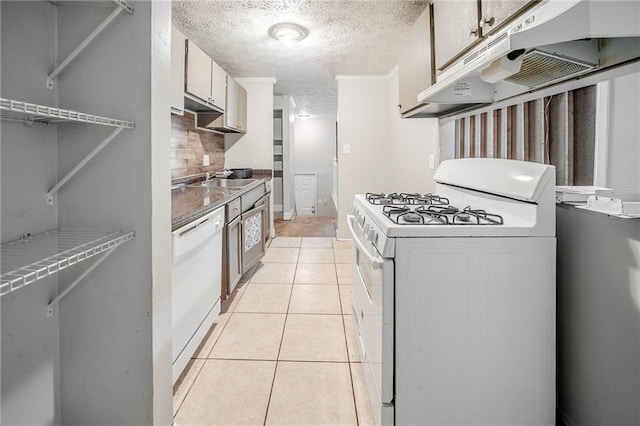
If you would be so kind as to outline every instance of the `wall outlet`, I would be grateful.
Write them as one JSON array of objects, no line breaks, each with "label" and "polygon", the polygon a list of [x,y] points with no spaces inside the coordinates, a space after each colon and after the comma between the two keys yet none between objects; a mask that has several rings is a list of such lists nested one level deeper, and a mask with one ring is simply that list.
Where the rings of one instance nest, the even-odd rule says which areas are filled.
[{"label": "wall outlet", "polygon": [[435,168],[435,156],[433,155],[429,155],[429,168],[430,170],[434,170]]},{"label": "wall outlet", "polygon": [[209,166],[210,164],[210,159],[208,154],[204,154],[203,157],[203,165],[205,166]]},{"label": "wall outlet", "polygon": [[350,149],[350,144],[345,144],[343,147],[343,153],[346,154],[350,154],[351,150]]}]

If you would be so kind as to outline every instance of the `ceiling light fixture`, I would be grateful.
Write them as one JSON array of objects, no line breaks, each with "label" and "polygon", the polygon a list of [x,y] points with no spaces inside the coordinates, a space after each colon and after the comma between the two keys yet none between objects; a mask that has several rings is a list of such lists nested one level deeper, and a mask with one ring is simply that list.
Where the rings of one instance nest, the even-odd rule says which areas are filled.
[{"label": "ceiling light fixture", "polygon": [[298,24],[287,22],[276,24],[270,27],[268,32],[271,37],[289,46],[290,46],[306,38],[309,32],[306,28]]},{"label": "ceiling light fixture", "polygon": [[306,113],[302,113],[297,116],[298,119],[303,121],[305,120],[307,120],[312,116]]}]

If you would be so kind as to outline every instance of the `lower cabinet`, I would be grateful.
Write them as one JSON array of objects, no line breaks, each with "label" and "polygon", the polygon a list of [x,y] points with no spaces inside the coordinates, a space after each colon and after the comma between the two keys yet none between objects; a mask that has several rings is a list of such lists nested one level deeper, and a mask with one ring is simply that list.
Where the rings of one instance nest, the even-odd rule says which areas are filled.
[{"label": "lower cabinet", "polygon": [[243,274],[253,267],[263,256],[265,252],[267,239],[270,232],[270,219],[269,215],[270,195],[270,187],[260,186],[251,190],[230,202],[226,206],[226,212],[227,222],[225,228],[223,268],[223,281],[221,291],[222,300],[225,300],[235,289]]}]

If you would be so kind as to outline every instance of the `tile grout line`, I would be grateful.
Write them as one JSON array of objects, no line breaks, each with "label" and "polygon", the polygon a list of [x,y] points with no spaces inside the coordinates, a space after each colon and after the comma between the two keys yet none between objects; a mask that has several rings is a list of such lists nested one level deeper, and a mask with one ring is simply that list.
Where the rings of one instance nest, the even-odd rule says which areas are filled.
[{"label": "tile grout line", "polygon": [[342,323],[343,327],[344,339],[347,355],[347,360],[351,385],[353,402],[356,425],[359,426],[359,420],[357,403],[355,393],[355,389],[352,369],[350,357],[350,352],[348,342],[347,332],[345,322],[344,314],[344,310],[342,304],[342,297],[340,291],[340,283],[338,277],[338,273],[337,268],[334,263],[336,274],[336,280],[340,305]]},{"label": "tile grout line", "polygon": [[[294,286],[296,272],[297,272],[298,263],[296,260],[296,265],[294,270],[294,274],[292,280],[290,293],[286,311],[285,315],[285,319],[284,323],[277,355],[276,356],[274,372],[270,390],[266,409],[264,418],[263,425],[266,425],[267,420],[272,397],[275,383],[275,380],[278,368],[280,355],[281,350],[289,312],[293,290],[293,284]],[[298,258],[299,256],[299,250],[298,252]]]}]

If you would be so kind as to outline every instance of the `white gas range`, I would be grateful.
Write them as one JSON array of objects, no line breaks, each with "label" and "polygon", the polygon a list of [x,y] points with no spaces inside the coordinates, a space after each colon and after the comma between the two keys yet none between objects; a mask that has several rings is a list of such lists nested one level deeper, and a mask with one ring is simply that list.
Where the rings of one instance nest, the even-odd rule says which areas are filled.
[{"label": "white gas range", "polygon": [[492,159],[460,159],[442,162],[435,175],[437,194],[356,194],[348,219],[355,249],[353,280],[353,312],[357,326],[370,399],[378,422],[384,424],[413,425],[529,424],[534,425],[555,424],[555,170],[552,166],[520,161]]}]

